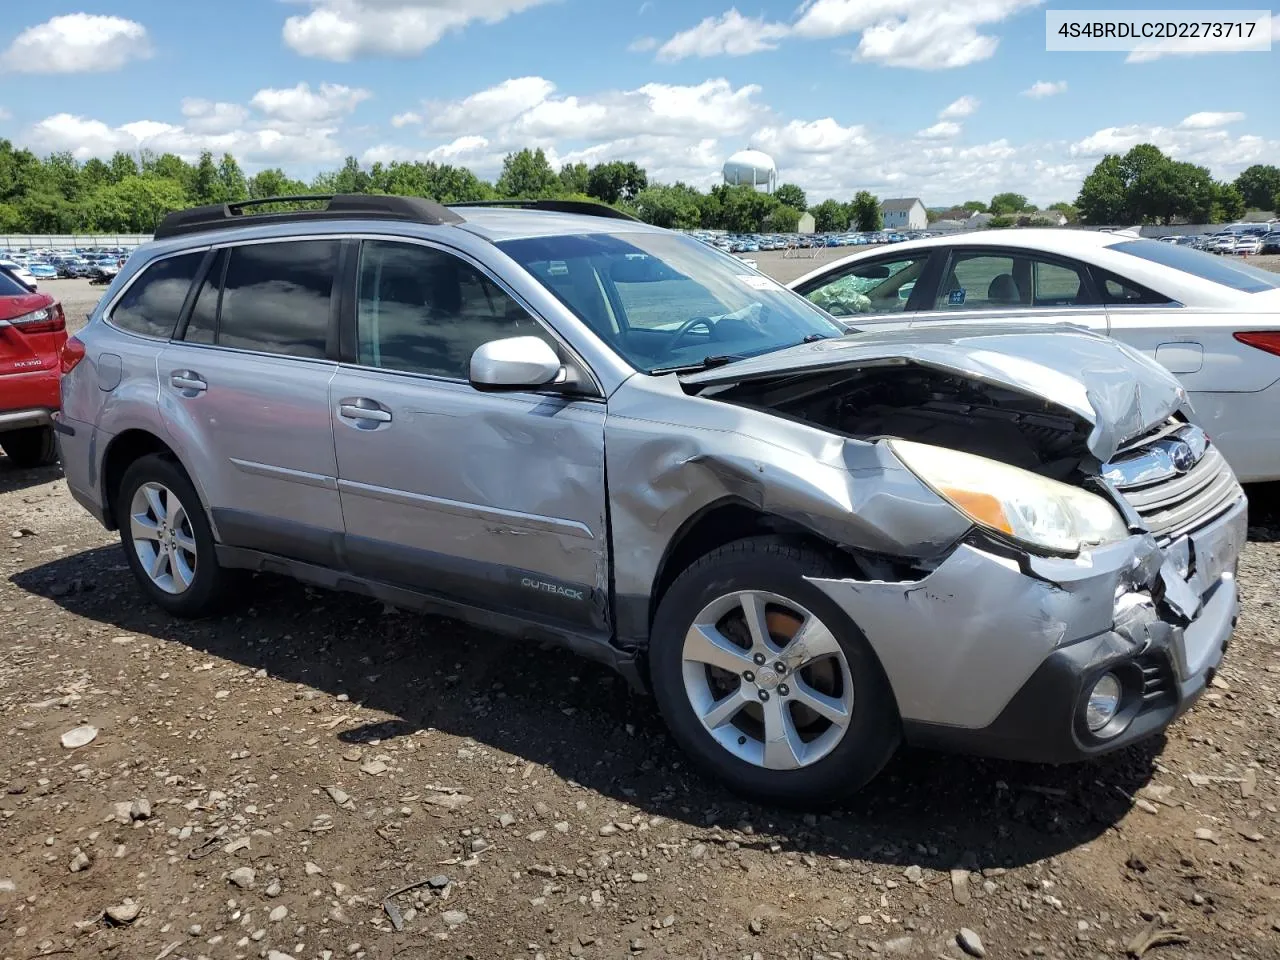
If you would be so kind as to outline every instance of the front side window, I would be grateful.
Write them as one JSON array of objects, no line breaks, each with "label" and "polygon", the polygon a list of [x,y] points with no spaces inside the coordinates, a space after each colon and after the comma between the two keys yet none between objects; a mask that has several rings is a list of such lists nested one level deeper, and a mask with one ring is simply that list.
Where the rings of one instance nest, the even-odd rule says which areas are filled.
[{"label": "front side window", "polygon": [[497,244],[634,368],[653,373],[706,365],[707,359],[736,359],[769,352],[809,340],[843,335],[846,331],[809,302],[728,255],[691,238],[675,234],[639,231],[538,237],[502,241]]},{"label": "front side window", "polygon": [[204,251],[163,258],[147,267],[128,288],[112,310],[110,320],[115,327],[143,336],[167,340],[171,337],[192,282],[205,255]]},{"label": "front side window", "polygon": [[[216,342],[219,346],[305,358],[325,358],[330,311],[331,293],[337,271],[339,240],[307,240],[246,245],[229,249],[217,322]],[[208,309],[204,303],[196,304],[203,311]]]},{"label": "front side window", "polygon": [[895,313],[904,311],[929,258],[928,251],[912,256],[859,263],[842,271],[837,277],[823,282],[820,286],[807,288],[804,294],[808,299],[836,317],[844,317],[872,313]]},{"label": "front side window", "polygon": [[555,342],[526,310],[485,274],[456,256],[424,245],[384,241],[367,241],[362,244],[358,289],[358,362],[365,366],[468,380],[471,356],[478,347],[491,340],[534,335],[555,346]]}]

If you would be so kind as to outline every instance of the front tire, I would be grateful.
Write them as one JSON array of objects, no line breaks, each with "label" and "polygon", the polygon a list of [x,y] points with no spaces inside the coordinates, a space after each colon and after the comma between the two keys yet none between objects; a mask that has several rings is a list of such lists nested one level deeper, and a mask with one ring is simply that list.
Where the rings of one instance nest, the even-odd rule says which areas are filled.
[{"label": "front tire", "polygon": [[116,499],[115,511],[127,560],[141,587],[153,602],[175,616],[194,619],[215,612],[224,597],[227,574],[217,563],[215,541],[202,504],[189,478],[179,465],[170,459],[156,454],[141,457],[124,472]]},{"label": "front tire", "polygon": [[52,427],[39,426],[23,428],[0,434],[0,446],[7,455],[12,465],[19,468],[32,468],[53,465],[57,460],[56,439]]},{"label": "front tire", "polygon": [[900,724],[892,691],[876,655],[858,628],[826,594],[804,578],[842,576],[834,557],[811,547],[775,536],[740,540],[710,552],[680,574],[663,597],[654,622],[649,651],[651,681],[658,704],[675,740],[704,771],[720,779],[736,792],[769,803],[813,808],[837,802],[868,783],[891,757],[900,740]]}]

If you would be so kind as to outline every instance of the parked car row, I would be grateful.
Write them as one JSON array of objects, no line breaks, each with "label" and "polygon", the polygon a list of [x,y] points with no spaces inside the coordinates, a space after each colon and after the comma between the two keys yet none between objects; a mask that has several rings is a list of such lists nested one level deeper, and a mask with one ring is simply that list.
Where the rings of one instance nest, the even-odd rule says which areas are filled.
[{"label": "parked car row", "polygon": [[815,234],[747,234],[715,233],[708,231],[694,231],[690,235],[703,242],[729,253],[752,253],[761,251],[871,245],[879,245],[932,236],[932,233],[921,231],[859,233],[855,232]]},{"label": "parked car row", "polygon": [[1236,224],[1210,234],[1188,235],[1172,235],[1159,238],[1160,242],[1181,246],[1189,246],[1195,249],[1222,255],[1251,255],[1280,252],[1280,220],[1267,223],[1253,224]]},{"label": "parked car row", "polygon": [[124,248],[83,248],[74,250],[22,248],[16,251],[7,251],[0,260],[0,264],[9,263],[11,272],[22,272],[29,287],[34,290],[40,280],[60,278],[87,278],[99,283],[109,283],[118,273],[128,254]]}]

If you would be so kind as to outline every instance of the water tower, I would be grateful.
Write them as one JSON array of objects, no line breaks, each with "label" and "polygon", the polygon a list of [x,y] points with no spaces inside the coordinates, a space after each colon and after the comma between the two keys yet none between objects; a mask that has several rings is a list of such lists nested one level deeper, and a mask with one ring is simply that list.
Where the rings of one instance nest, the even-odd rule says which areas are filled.
[{"label": "water tower", "polygon": [[723,174],[725,183],[731,185],[746,184],[758,189],[762,187],[768,193],[773,193],[777,186],[777,168],[772,158],[763,152],[747,148],[734,154],[724,163]]}]

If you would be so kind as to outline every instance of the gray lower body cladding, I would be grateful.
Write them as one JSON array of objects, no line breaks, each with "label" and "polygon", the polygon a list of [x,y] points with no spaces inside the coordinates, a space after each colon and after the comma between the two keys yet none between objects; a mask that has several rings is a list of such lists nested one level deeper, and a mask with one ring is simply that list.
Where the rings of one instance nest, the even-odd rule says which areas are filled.
[{"label": "gray lower body cladding", "polygon": [[[1185,537],[1191,569],[1172,559],[1184,556],[1178,543],[1163,549],[1143,535],[1093,552],[1087,559],[1010,558],[964,543],[928,576],[914,583],[813,579],[858,624],[879,657],[892,686],[909,739],[983,753],[1052,762],[1086,756],[1119,746],[1164,727],[1195,699],[1220,660],[1238,614],[1234,566],[1245,539],[1247,506],[1243,498],[1230,511]],[[1096,743],[1075,724],[1086,681],[1112,669],[1126,674],[1126,695],[1139,710],[1123,735]],[[1009,711],[1041,716],[1055,729],[1010,722]],[[1147,697],[1142,677],[1164,677],[1160,698]],[[1020,698],[1034,703],[1034,710],[1017,706]]]}]

